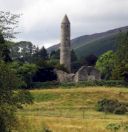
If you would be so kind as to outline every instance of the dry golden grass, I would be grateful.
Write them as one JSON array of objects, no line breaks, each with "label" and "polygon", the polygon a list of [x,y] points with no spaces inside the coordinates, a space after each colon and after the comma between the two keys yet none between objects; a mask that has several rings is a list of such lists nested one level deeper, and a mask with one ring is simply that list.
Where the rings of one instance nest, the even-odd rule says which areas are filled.
[{"label": "dry golden grass", "polygon": [[[85,88],[63,89],[59,89],[37,90],[32,90],[30,91],[33,95],[35,98],[35,103],[32,105],[25,106],[24,110],[20,110],[17,114],[21,123],[19,127],[23,127],[22,132],[43,132],[43,128],[44,126],[49,128],[54,132],[109,132],[106,128],[106,126],[110,123],[114,123],[127,122],[128,120],[128,116],[126,115],[122,115],[106,114],[101,112],[97,112],[95,109],[95,105],[98,100],[104,98],[118,99],[120,101],[127,102],[128,100],[128,89],[126,88],[122,88],[94,87],[87,87],[89,88]],[[120,130],[120,132],[124,132],[124,130]],[[84,109],[80,109],[83,108],[84,106]]]}]

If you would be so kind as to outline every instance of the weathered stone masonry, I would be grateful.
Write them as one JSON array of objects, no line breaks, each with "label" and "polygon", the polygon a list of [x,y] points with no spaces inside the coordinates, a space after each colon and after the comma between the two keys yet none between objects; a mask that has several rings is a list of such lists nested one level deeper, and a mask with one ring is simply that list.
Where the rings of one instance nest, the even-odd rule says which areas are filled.
[{"label": "weathered stone masonry", "polygon": [[70,23],[68,18],[67,15],[65,15],[62,21],[61,26],[61,38],[60,53],[60,64],[63,64],[65,68],[66,68],[69,73],[71,72],[71,58],[70,51],[71,53],[70,42]]}]

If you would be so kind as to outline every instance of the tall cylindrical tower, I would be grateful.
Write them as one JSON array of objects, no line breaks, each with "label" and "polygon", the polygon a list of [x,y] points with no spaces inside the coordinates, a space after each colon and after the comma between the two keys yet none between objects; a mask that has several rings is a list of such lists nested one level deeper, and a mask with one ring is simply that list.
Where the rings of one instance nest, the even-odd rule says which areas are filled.
[{"label": "tall cylindrical tower", "polygon": [[70,40],[70,23],[68,18],[67,15],[65,15],[62,21],[61,26],[61,37],[60,52],[60,64],[63,64],[65,68],[66,68],[68,72],[71,72],[71,55]]}]

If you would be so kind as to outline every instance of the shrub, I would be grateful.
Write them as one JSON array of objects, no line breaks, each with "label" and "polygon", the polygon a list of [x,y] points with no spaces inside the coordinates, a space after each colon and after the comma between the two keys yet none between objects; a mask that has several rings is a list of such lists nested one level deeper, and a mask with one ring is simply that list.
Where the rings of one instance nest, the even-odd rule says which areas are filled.
[{"label": "shrub", "polygon": [[23,104],[32,104],[34,99],[34,98],[30,92],[26,90],[21,90],[17,93],[16,98],[20,103],[20,105]]},{"label": "shrub", "polygon": [[108,80],[110,81],[106,80],[108,81],[104,80],[100,80],[102,81],[83,81],[76,83],[72,82],[68,82],[60,83],[56,81],[39,82],[32,82],[31,87],[32,88],[50,88],[57,87],[68,88],[77,87],[81,87],[96,86],[109,86],[109,87],[113,86],[117,87],[121,87],[123,86],[128,87],[128,83],[124,81],[120,80]]},{"label": "shrub", "polygon": [[55,81],[50,81],[48,82],[34,82],[32,83],[32,87],[30,88],[43,88],[41,89],[46,88],[44,89],[51,88],[56,87],[56,89],[59,85],[59,83]]},{"label": "shrub", "polygon": [[109,123],[106,127],[106,129],[111,131],[114,132],[112,131],[116,132],[119,131],[124,132],[128,132],[128,122],[122,122],[118,123]]},{"label": "shrub", "polygon": [[123,105],[120,106],[116,108],[115,107],[114,114],[125,114],[127,111],[126,107]]},{"label": "shrub", "polygon": [[5,123],[3,116],[0,116],[0,130],[3,132],[7,132],[6,124]]},{"label": "shrub", "polygon": [[123,104],[122,104],[117,100],[105,99],[101,99],[103,100],[98,101],[96,107],[97,110],[99,111],[108,112],[116,114],[125,114],[127,111],[126,106]]},{"label": "shrub", "polygon": [[121,126],[120,124],[115,123],[111,123],[107,125],[106,128],[107,129],[115,132],[119,130],[120,130]]},{"label": "shrub", "polygon": [[14,128],[16,126],[17,122],[16,118],[14,113],[15,109],[13,106],[3,105],[1,106],[0,107],[0,132],[10,132],[12,128]]},{"label": "shrub", "polygon": [[2,61],[0,61],[0,131],[3,132],[10,132],[12,129],[17,124],[16,122],[16,118],[15,113],[17,109],[17,108],[22,107],[23,104],[26,104],[30,102],[28,99],[28,96],[30,100],[30,95],[32,97],[29,92],[23,91],[21,89],[20,93],[19,90],[17,90],[20,86],[21,82],[22,82],[20,78],[19,79],[13,70],[12,70],[8,64]]}]

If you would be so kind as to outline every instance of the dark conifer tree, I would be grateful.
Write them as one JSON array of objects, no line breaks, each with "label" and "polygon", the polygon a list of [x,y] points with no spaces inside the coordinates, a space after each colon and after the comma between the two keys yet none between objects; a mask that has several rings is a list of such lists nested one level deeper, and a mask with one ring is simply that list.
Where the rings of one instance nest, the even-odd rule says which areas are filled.
[{"label": "dark conifer tree", "polygon": [[2,34],[0,32],[0,50],[1,48],[0,53],[0,57],[3,61],[7,62],[11,62],[12,60],[10,56],[10,49],[9,49],[7,44],[6,43]]},{"label": "dark conifer tree", "polygon": [[40,49],[39,53],[40,59],[45,60],[47,60],[48,59],[48,55],[47,51],[44,46]]},{"label": "dark conifer tree", "polygon": [[74,50],[72,48],[71,53],[71,62],[73,62],[77,61],[77,56]]},{"label": "dark conifer tree", "polygon": [[93,54],[91,54],[87,56],[86,55],[85,60],[87,65],[90,66],[94,66],[95,65],[98,58],[96,58],[98,57]]},{"label": "dark conifer tree", "polygon": [[55,50],[50,53],[50,59],[58,59],[56,60],[60,59],[60,50],[59,49],[57,50],[55,52]]},{"label": "dark conifer tree", "polygon": [[114,66],[112,74],[112,79],[123,80],[121,79],[126,80],[128,80],[128,32],[126,33],[120,33],[120,36],[119,37],[117,49],[115,55],[115,59]]}]

